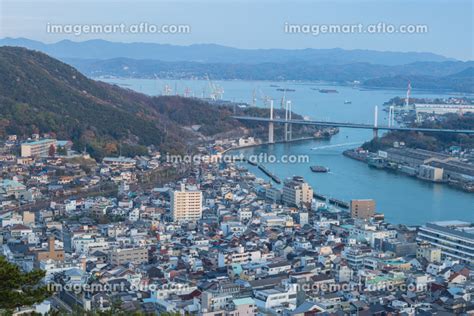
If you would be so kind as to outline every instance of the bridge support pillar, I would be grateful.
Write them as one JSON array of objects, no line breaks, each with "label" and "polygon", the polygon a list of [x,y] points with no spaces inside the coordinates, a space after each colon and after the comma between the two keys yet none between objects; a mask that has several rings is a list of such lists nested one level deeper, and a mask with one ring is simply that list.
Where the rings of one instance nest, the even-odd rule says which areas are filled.
[{"label": "bridge support pillar", "polygon": [[274,126],[273,122],[271,122],[269,123],[268,138],[268,143],[273,144],[274,142]]},{"label": "bridge support pillar", "polygon": [[373,131],[373,138],[376,139],[378,138],[378,128],[374,128]]}]

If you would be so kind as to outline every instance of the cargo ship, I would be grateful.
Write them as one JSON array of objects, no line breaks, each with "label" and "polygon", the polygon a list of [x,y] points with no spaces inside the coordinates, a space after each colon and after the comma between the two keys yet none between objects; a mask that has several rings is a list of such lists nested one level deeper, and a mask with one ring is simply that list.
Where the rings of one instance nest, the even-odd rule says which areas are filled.
[{"label": "cargo ship", "polygon": [[310,168],[312,172],[319,173],[325,173],[329,172],[329,168],[322,166],[311,166]]}]

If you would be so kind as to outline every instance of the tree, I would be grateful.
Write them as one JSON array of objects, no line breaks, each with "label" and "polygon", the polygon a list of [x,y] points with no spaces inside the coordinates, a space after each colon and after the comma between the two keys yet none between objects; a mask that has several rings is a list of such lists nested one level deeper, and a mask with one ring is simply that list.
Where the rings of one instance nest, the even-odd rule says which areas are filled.
[{"label": "tree", "polygon": [[54,145],[50,145],[48,152],[48,154],[50,157],[54,157],[56,152],[56,149]]},{"label": "tree", "polygon": [[57,154],[64,156],[67,155],[67,150],[65,146],[58,146],[58,148],[56,150]]},{"label": "tree", "polygon": [[40,282],[45,274],[43,270],[34,270],[30,272],[22,272],[18,266],[7,261],[4,257],[0,256],[0,310],[10,312],[19,307],[32,305],[43,301],[50,296],[50,292],[45,285],[41,285]]}]

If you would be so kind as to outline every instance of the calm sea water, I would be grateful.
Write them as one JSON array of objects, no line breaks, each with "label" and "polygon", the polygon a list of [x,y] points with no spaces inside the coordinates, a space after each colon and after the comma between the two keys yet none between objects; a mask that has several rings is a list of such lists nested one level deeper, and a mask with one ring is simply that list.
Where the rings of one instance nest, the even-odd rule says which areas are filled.
[{"label": "calm sea water", "polygon": [[[304,176],[317,192],[344,200],[360,198],[374,198],[377,203],[377,211],[384,213],[388,222],[415,225],[431,221],[456,219],[474,222],[474,194],[462,192],[443,185],[424,182],[388,171],[371,169],[363,163],[345,157],[341,154],[346,149],[355,147],[372,138],[372,131],[352,129],[341,129],[339,134],[328,141],[311,140],[302,142],[255,147],[241,150],[244,154],[258,154],[262,153],[273,154],[279,157],[286,154],[301,155],[308,155],[311,160],[307,163],[290,164],[274,163],[265,166],[281,178],[296,175]],[[279,101],[284,94],[269,85],[278,85],[283,88],[291,88],[297,91],[286,93],[286,98],[292,101],[294,111],[312,119],[356,122],[361,123],[373,123],[375,105],[379,105],[379,124],[385,124],[387,115],[382,109],[381,105],[392,97],[405,95],[405,91],[387,90],[365,90],[344,86],[335,86],[325,83],[285,83],[254,81],[216,81],[224,90],[223,99],[252,104],[254,92],[257,97],[257,105],[263,106],[265,95]],[[140,79],[113,79],[103,81],[112,82],[151,95],[161,94],[165,84],[182,94],[187,87],[197,96],[208,95],[210,90],[208,82],[199,80],[164,81]],[[309,165],[322,165],[330,168],[331,172],[324,174],[312,173],[309,169]],[[445,97],[449,95],[424,92],[413,90],[412,97]],[[338,94],[324,94],[314,90],[320,88],[338,89]],[[265,177],[258,169],[250,167],[258,176]],[[347,99],[352,104],[344,104]]]}]

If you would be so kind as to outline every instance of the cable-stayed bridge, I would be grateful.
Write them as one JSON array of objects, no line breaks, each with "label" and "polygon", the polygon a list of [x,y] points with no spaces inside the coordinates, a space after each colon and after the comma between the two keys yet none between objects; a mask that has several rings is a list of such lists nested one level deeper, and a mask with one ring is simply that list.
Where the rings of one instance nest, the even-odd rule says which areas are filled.
[{"label": "cable-stayed bridge", "polygon": [[291,103],[288,101],[285,114],[285,118],[275,118],[273,114],[273,102],[271,102],[270,113],[270,117],[233,116],[236,120],[247,121],[262,122],[270,124],[268,130],[269,132],[268,143],[274,143],[274,124],[284,124],[285,126],[284,131],[285,141],[291,140],[292,135],[291,128],[292,125],[311,125],[325,127],[331,127],[348,128],[373,130],[374,134],[374,138],[378,137],[378,130],[393,131],[410,131],[428,133],[439,133],[462,134],[474,134],[474,130],[458,129],[444,129],[416,127],[407,127],[393,126],[393,123],[387,126],[378,125],[378,110],[375,106],[374,119],[374,124],[369,124],[345,122],[325,121],[291,119]]}]

